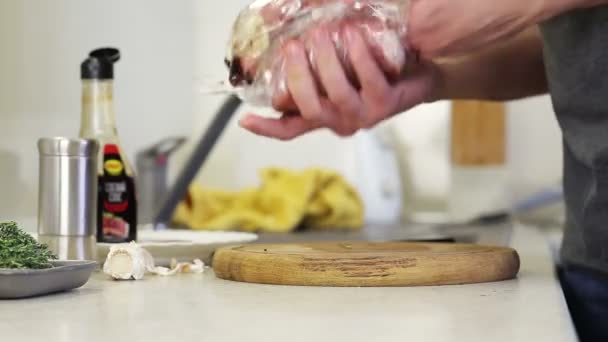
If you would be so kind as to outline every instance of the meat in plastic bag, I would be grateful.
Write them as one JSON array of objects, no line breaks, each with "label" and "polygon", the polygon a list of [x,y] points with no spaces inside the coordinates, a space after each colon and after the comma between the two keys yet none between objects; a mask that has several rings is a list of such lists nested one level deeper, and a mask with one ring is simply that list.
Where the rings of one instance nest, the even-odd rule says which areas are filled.
[{"label": "meat in plastic bag", "polygon": [[344,45],[343,27],[349,25],[357,28],[366,40],[372,54],[388,78],[396,78],[401,74],[406,64],[407,53],[405,12],[407,8],[407,0],[256,0],[240,12],[234,24],[227,49],[225,62],[229,70],[229,81],[243,100],[251,104],[261,106],[271,106],[273,98],[283,98],[288,95],[285,77],[285,68],[281,50],[284,43],[293,39],[301,40],[306,48],[311,66],[314,72],[314,50],[309,47],[313,29],[322,26],[328,29],[345,72],[353,84],[358,84]]}]

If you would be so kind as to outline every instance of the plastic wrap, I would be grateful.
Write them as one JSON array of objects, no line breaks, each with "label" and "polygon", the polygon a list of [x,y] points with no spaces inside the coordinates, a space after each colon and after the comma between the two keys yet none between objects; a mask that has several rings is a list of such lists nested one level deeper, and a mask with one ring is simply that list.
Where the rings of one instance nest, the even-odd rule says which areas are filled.
[{"label": "plastic wrap", "polygon": [[245,102],[260,106],[270,106],[273,99],[289,97],[285,76],[285,63],[281,49],[285,42],[294,39],[300,40],[306,48],[312,70],[316,69],[311,39],[314,28],[325,27],[329,32],[345,72],[353,84],[357,84],[347,51],[344,47],[344,27],[348,25],[358,29],[366,40],[372,54],[387,76],[393,78],[399,76],[405,67],[407,54],[405,12],[407,8],[407,1],[401,0],[257,0],[241,11],[234,24],[226,55],[226,64],[229,69],[229,80],[231,85]]}]

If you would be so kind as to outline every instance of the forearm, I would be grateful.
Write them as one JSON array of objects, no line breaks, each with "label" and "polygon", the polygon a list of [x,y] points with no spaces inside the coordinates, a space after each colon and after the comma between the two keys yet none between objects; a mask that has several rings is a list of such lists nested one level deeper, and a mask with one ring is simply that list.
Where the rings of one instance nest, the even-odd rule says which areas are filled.
[{"label": "forearm", "polygon": [[522,33],[505,43],[497,44],[477,53],[458,58],[437,61],[441,76],[441,84],[436,99],[471,99],[504,101],[542,94],[547,92],[547,83],[543,59],[542,44],[538,30],[534,28]]},{"label": "forearm", "polygon": [[[472,99],[505,101],[543,94],[547,92],[548,88],[544,65],[541,36],[536,26],[505,42],[493,45],[481,51],[463,57],[436,61],[441,75],[442,85],[436,96],[437,99]],[[576,9],[588,8],[608,4],[608,0],[546,0],[545,4],[536,17],[535,22],[539,23],[557,15]]]}]

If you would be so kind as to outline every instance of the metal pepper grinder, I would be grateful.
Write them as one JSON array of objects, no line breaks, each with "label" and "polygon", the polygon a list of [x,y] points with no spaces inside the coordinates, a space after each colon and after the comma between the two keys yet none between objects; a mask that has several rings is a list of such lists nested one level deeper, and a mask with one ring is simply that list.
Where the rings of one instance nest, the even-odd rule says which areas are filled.
[{"label": "metal pepper grinder", "polygon": [[97,157],[99,149],[99,144],[96,140],[84,139],[58,138],[43,138],[38,141],[39,157],[39,192],[38,215],[38,241],[47,244],[60,260],[97,260],[96,232],[97,222]]}]

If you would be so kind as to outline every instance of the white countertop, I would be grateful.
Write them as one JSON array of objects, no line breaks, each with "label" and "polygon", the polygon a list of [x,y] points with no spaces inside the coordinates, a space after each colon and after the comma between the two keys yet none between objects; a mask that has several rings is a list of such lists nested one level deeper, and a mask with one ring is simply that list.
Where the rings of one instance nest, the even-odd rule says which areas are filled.
[{"label": "white countertop", "polygon": [[554,277],[551,256],[547,241],[539,231],[531,228],[516,227],[511,245],[520,253],[522,268],[517,280],[494,283],[458,286],[405,288],[324,288],[271,286],[224,281],[216,278],[210,269],[203,274],[162,278],[148,275],[143,281],[114,282],[99,272],[82,288],[69,293],[16,301],[0,301],[0,341],[84,342],[149,341],[213,341],[493,341],[577,341],[559,285]]}]

